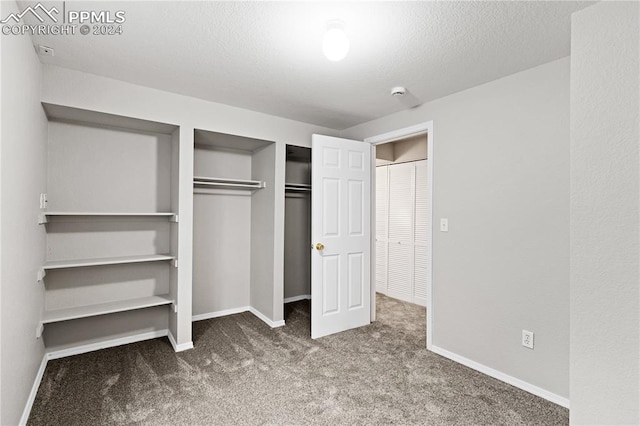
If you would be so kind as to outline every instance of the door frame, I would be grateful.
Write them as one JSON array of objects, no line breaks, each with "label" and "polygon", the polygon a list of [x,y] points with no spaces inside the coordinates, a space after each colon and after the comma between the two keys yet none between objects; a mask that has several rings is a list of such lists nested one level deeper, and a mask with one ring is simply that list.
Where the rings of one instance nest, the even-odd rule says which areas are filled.
[{"label": "door frame", "polygon": [[375,241],[376,225],[375,209],[376,195],[375,165],[376,159],[376,146],[422,133],[427,133],[427,184],[430,191],[430,198],[428,215],[431,219],[428,234],[429,257],[426,262],[430,267],[430,274],[427,285],[426,328],[426,348],[431,351],[433,340],[433,259],[434,255],[433,250],[434,222],[433,211],[434,187],[433,183],[434,167],[434,142],[433,121],[426,122],[363,139],[371,145],[371,222],[371,280],[371,321],[375,321],[376,313],[376,305],[375,301],[376,289],[375,283],[376,253]]}]

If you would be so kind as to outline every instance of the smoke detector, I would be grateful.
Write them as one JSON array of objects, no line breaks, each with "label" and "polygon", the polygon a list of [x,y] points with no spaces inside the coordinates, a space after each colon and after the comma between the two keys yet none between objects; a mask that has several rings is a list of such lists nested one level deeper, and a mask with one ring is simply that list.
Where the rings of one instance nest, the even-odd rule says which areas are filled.
[{"label": "smoke detector", "polygon": [[400,97],[405,95],[406,94],[406,90],[405,88],[401,86],[398,86],[391,89],[391,95],[395,97],[398,96]]}]

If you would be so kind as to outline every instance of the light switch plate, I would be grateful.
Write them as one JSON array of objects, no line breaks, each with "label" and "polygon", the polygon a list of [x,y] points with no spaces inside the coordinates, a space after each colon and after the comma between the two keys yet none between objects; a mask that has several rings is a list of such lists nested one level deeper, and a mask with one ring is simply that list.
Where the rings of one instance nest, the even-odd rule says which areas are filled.
[{"label": "light switch plate", "polygon": [[441,218],[440,221],[440,231],[443,232],[448,232],[448,219],[446,218]]}]

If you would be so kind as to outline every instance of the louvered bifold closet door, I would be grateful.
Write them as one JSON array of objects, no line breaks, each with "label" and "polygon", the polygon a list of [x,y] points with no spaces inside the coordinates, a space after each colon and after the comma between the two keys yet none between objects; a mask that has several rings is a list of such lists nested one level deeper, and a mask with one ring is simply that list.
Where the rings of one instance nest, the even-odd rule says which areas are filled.
[{"label": "louvered bifold closet door", "polygon": [[388,166],[376,167],[376,291],[387,295],[387,270],[388,248],[388,222],[389,202],[388,197],[389,193],[388,180]]},{"label": "louvered bifold closet door", "polygon": [[388,295],[392,297],[413,303],[414,243],[414,231],[413,227],[414,211],[414,174],[415,168],[413,163],[404,163],[389,166],[389,226],[388,271]]},{"label": "louvered bifold closet door", "polygon": [[426,160],[424,161],[417,161],[415,164],[415,230],[414,235],[415,239],[414,264],[414,303],[426,306],[427,298],[427,283],[431,276],[430,265],[428,261],[430,248],[428,231],[430,227],[430,203],[431,197],[429,193],[430,186],[428,184],[428,165]]}]

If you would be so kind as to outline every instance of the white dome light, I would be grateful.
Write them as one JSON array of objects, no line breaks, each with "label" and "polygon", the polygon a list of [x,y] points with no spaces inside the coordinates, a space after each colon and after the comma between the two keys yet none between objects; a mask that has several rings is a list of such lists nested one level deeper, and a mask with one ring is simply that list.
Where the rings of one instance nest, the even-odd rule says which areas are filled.
[{"label": "white dome light", "polygon": [[349,40],[344,31],[342,22],[334,20],[329,22],[327,25],[327,31],[324,37],[323,44],[323,51],[328,60],[335,61],[339,61],[346,57],[349,50],[350,44]]}]

